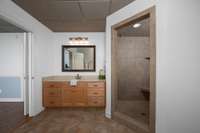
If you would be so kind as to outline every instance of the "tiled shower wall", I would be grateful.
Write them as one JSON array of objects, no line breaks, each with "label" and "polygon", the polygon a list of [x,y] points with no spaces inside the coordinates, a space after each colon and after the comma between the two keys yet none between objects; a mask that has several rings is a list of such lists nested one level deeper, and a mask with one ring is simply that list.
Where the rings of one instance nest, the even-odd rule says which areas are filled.
[{"label": "tiled shower wall", "polygon": [[125,37],[121,36],[123,37],[119,37],[117,49],[117,57],[118,67],[117,65],[118,71],[118,99],[121,100],[143,100],[145,99],[141,91],[142,88],[149,88],[149,60],[144,59],[150,56],[149,49],[150,48],[149,43],[149,38],[147,37]]}]

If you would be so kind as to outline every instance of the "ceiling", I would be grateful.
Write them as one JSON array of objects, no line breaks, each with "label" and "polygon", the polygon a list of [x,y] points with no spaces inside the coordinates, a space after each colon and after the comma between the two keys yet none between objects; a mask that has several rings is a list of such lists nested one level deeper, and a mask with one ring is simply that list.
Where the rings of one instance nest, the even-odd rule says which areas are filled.
[{"label": "ceiling", "polygon": [[13,0],[14,2],[25,10],[38,20],[45,25],[50,29],[55,32],[104,32],[105,30],[106,17],[121,8],[125,6],[134,1],[135,0]]},{"label": "ceiling", "polygon": [[0,19],[0,33],[18,33],[25,32],[25,31],[8,22],[4,20],[1,18]]},{"label": "ceiling", "polygon": [[150,18],[146,18],[142,20],[138,22],[136,22],[141,24],[141,26],[137,28],[133,28],[133,26],[135,23],[133,23],[119,29],[118,30],[118,35],[121,36],[149,36],[150,32],[149,19]]}]

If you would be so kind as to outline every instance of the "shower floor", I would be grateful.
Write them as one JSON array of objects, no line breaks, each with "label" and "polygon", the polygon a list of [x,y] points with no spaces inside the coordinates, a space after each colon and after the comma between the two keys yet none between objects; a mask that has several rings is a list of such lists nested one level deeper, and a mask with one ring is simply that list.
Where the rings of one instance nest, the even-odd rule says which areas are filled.
[{"label": "shower floor", "polygon": [[125,100],[119,100],[117,106],[117,111],[118,111],[126,115],[127,115],[137,121],[143,124],[148,125],[149,123],[149,101],[141,101]]}]

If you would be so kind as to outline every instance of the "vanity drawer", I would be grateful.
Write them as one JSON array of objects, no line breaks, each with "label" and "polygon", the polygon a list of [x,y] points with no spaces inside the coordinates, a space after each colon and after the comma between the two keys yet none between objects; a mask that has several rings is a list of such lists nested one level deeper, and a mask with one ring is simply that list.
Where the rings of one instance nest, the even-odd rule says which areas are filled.
[{"label": "vanity drawer", "polygon": [[44,101],[44,105],[47,107],[57,107],[61,106],[61,99],[56,97],[46,97],[46,99]]},{"label": "vanity drawer", "polygon": [[45,97],[57,97],[61,96],[61,89],[59,88],[44,88],[44,93]]},{"label": "vanity drawer", "polygon": [[44,88],[61,88],[62,86],[62,82],[51,82],[47,81],[49,82],[43,82],[43,84]]},{"label": "vanity drawer", "polygon": [[99,107],[105,106],[105,101],[104,97],[88,97],[88,106],[92,106]]},{"label": "vanity drawer", "polygon": [[98,96],[96,97],[101,96],[105,96],[105,90],[101,88],[97,89],[94,89],[88,88],[88,93],[87,91],[88,95],[89,96],[93,96],[91,97],[96,96],[94,97]]},{"label": "vanity drawer", "polygon": [[105,87],[104,82],[89,82],[88,84],[88,88],[104,88]]}]

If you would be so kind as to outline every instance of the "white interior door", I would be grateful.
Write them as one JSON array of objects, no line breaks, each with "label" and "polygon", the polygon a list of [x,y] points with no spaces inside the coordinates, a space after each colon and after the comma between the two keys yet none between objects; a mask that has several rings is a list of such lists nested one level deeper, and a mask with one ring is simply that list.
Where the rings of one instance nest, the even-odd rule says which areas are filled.
[{"label": "white interior door", "polygon": [[32,81],[33,79],[32,72],[32,33],[25,33],[24,36],[24,115],[27,115],[32,116],[32,83],[33,85]]},{"label": "white interior door", "polygon": [[24,42],[23,57],[23,67],[24,65],[23,70],[23,78],[24,76],[23,81],[23,85],[24,101],[24,115],[28,115],[29,113],[29,107],[28,109],[29,104],[27,103],[29,103],[28,98],[29,97],[28,94],[29,87],[28,86],[28,64],[29,66],[28,62],[29,64],[28,59],[28,38],[27,33],[24,33]]},{"label": "white interior door", "polygon": [[28,79],[29,79],[28,82],[29,90],[28,88],[29,92],[28,90],[29,99],[28,97],[29,105],[29,116],[33,116],[33,112],[32,103],[33,103],[32,96],[33,92],[32,94],[33,82],[34,78],[33,77],[33,71],[32,67],[33,63],[32,57],[33,59],[32,55],[33,47],[32,49],[33,39],[33,35],[32,33],[28,33],[28,49],[29,53],[28,51],[29,54],[28,59],[29,63],[27,64],[29,64],[28,69],[29,69],[28,76],[29,74]]},{"label": "white interior door", "polygon": [[73,53],[73,69],[83,69],[84,67],[84,54],[82,53]]}]

